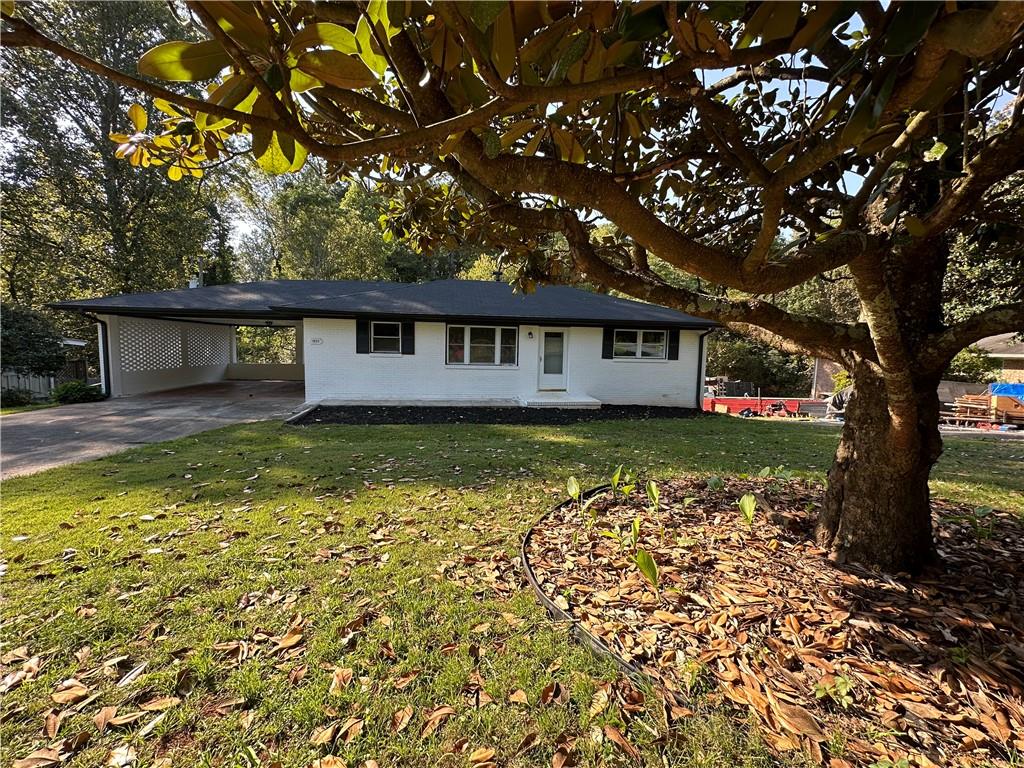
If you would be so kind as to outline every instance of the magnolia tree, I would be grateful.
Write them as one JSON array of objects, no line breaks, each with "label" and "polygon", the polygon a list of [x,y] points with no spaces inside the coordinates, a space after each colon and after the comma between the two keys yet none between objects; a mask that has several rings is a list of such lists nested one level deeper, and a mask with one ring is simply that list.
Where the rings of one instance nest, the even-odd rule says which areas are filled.
[{"label": "magnolia tree", "polygon": [[[944,314],[944,277],[950,248],[995,221],[1017,240],[993,253],[1020,257],[1020,209],[1005,201],[1024,165],[1024,102],[1021,97],[1024,3],[888,2],[503,2],[275,2],[188,2],[178,6],[185,40],[161,42],[140,58],[137,73],[119,71],[37,31],[29,4],[4,3],[2,45],[33,47],[151,96],[159,115],[134,105],[126,116],[117,154],[137,166],[162,166],[172,179],[200,177],[205,167],[248,152],[267,173],[295,172],[311,154],[326,159],[330,175],[361,177],[389,187],[394,204],[383,221],[389,233],[423,250],[469,241],[503,248],[522,288],[540,280],[576,279],[713,320],[781,349],[836,359],[856,382],[818,525],[818,540],[838,558],[914,572],[934,556],[927,477],[941,450],[937,381],[955,354],[985,335],[1024,329],[1024,301],[990,306],[954,323]],[[853,281],[860,313],[852,323],[783,309],[773,297],[798,285],[839,276]]]}]

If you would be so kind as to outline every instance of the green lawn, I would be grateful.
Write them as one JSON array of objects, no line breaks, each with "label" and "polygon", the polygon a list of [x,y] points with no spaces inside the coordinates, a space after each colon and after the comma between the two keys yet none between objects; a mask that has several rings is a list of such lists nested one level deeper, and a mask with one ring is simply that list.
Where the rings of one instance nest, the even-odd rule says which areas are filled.
[{"label": "green lawn", "polygon": [[[606,422],[556,428],[495,426],[288,427],[268,422],[228,428],[3,483],[2,539],[9,570],[3,592],[3,652],[24,645],[43,662],[38,676],[7,694],[0,732],[4,766],[51,741],[39,735],[45,718],[58,683],[75,676],[96,696],[61,722],[58,738],[89,731],[91,743],[65,766],[99,765],[112,747],[133,744],[144,768],[166,753],[176,766],[308,765],[321,754],[335,753],[355,767],[372,758],[382,765],[465,765],[476,748],[494,748],[499,765],[550,765],[559,736],[574,738],[580,765],[627,764],[620,749],[595,737],[606,723],[616,725],[644,752],[645,765],[705,766],[771,764],[755,738],[711,708],[668,731],[655,705],[626,719],[617,701],[593,717],[589,712],[597,685],[618,679],[611,664],[593,658],[543,615],[530,593],[519,589],[513,558],[523,532],[562,492],[566,475],[595,483],[619,462],[658,478],[681,472],[743,473],[781,464],[812,476],[823,476],[838,435],[834,430],[804,425],[710,417],[692,421]],[[935,477],[935,492],[953,499],[1024,511],[1018,473],[1024,442],[951,438]],[[91,718],[105,705],[129,715],[146,702],[175,694],[182,702],[99,736]],[[330,752],[309,742],[317,727],[360,717],[363,729],[345,745],[340,735]],[[422,737],[425,713],[445,704],[456,711],[434,734]],[[299,613],[305,623],[300,643],[274,654],[271,650]],[[541,704],[542,690],[555,680],[567,691],[568,701]],[[408,705],[415,711],[408,728],[393,734],[392,715]],[[354,670],[350,685],[329,693],[335,668]],[[537,734],[535,747],[517,756],[517,746],[528,733]],[[141,676],[118,687],[120,677],[145,661]],[[509,695],[521,688],[529,703],[509,702]]]},{"label": "green lawn", "polygon": [[57,407],[58,403],[46,402],[41,402],[37,403],[33,403],[29,405],[5,407],[0,408],[0,416],[10,415],[14,414],[27,412]]}]

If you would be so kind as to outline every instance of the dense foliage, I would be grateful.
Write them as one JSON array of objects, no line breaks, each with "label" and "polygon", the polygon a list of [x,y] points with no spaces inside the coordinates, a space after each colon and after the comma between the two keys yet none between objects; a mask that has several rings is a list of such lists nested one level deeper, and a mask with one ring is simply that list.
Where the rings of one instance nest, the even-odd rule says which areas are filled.
[{"label": "dense foliage", "polygon": [[0,310],[0,360],[4,369],[12,370],[21,375],[51,376],[57,373],[65,363],[66,355],[61,336],[46,317],[35,311],[2,304]]}]

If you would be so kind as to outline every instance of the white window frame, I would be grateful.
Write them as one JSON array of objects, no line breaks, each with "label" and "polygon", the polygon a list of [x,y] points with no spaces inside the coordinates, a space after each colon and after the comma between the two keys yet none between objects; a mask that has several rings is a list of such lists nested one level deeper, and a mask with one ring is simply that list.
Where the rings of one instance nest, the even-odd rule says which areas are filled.
[{"label": "white window frame", "polygon": [[[669,335],[667,330],[659,329],[614,328],[612,336],[612,360],[641,361],[663,361],[668,359],[668,353]],[[645,333],[659,333],[663,336],[662,355],[654,357],[648,356],[642,356],[643,335]],[[627,355],[620,355],[616,353],[616,335],[620,332],[629,332],[637,334],[637,340],[633,354]]]},{"label": "white window frame", "polygon": [[[370,326],[370,353],[380,355],[402,355],[402,326],[401,322],[393,321],[371,321]],[[375,343],[376,336],[375,331],[375,326],[384,324],[398,326],[398,349],[393,351],[391,350],[376,350]],[[383,336],[382,338],[392,339],[395,336]]]},{"label": "white window frame", "polygon": [[[446,324],[444,350],[446,366],[461,367],[510,368],[518,368],[519,340],[519,326],[503,326],[460,324]],[[495,356],[493,362],[470,362],[470,337],[472,329],[486,329],[494,331],[495,345]],[[515,335],[515,360],[511,363],[501,363],[501,334],[502,330],[512,330]],[[452,328],[461,328],[463,332],[464,358],[462,362],[450,360],[450,332]]]}]

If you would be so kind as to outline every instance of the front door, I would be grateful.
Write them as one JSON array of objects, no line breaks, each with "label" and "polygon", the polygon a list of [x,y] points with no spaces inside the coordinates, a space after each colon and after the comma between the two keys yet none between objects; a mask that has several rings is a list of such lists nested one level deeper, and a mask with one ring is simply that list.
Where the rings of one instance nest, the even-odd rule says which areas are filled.
[{"label": "front door", "polygon": [[543,390],[565,390],[567,378],[567,338],[568,334],[566,329],[541,329],[541,334],[539,356],[539,382],[538,389]]}]

